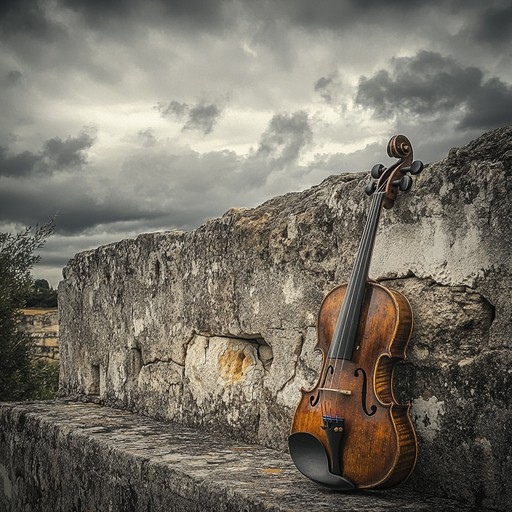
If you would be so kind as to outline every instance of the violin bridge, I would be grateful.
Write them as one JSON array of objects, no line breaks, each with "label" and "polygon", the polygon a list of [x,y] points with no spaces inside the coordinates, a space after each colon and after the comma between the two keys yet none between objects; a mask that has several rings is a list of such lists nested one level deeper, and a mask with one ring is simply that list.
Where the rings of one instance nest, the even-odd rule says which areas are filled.
[{"label": "violin bridge", "polygon": [[348,390],[339,389],[327,388],[318,388],[318,390],[323,391],[333,392],[349,396],[350,395],[352,395],[352,391]]}]

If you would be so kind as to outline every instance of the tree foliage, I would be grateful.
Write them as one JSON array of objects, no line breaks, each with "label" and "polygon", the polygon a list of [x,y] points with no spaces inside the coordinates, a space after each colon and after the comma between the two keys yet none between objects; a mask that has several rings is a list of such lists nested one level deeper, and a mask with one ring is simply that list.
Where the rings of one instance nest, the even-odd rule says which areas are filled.
[{"label": "tree foliage", "polygon": [[44,368],[41,361],[37,361],[32,357],[33,343],[29,334],[18,329],[20,309],[24,306],[32,286],[31,270],[41,257],[34,252],[44,246],[46,239],[53,233],[54,223],[52,221],[44,225],[28,228],[18,234],[0,233],[0,401],[47,398],[47,391],[55,386],[55,368]]},{"label": "tree foliage", "polygon": [[36,279],[31,287],[30,292],[26,300],[26,307],[32,308],[36,307],[45,308],[54,308],[58,306],[57,297],[57,291],[50,286],[47,280],[43,279]]}]

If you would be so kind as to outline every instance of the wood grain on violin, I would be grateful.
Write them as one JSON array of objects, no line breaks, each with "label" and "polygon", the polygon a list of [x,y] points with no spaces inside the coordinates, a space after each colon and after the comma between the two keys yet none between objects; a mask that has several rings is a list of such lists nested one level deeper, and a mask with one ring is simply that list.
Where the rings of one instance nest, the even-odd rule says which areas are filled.
[{"label": "wood grain on violin", "polygon": [[408,173],[417,174],[424,168],[421,162],[412,162],[412,146],[406,137],[400,135],[392,138],[388,145],[388,154],[400,160],[387,169],[379,164],[372,169],[372,176],[376,181],[365,188],[368,195],[373,195],[373,200],[348,284],[339,286],[326,296],[321,306],[317,324],[318,348],[324,356],[318,384],[311,391],[302,390],[302,396],[294,415],[289,442],[290,453],[297,467],[305,476],[322,485],[339,490],[387,488],[396,485],[408,477],[414,467],[417,454],[417,441],[409,415],[409,406],[399,404],[393,395],[393,370],[396,362],[404,358],[413,325],[412,311],[407,300],[403,295],[368,280],[368,273],[381,207],[390,208],[396,199],[398,190],[407,191],[413,183]]}]

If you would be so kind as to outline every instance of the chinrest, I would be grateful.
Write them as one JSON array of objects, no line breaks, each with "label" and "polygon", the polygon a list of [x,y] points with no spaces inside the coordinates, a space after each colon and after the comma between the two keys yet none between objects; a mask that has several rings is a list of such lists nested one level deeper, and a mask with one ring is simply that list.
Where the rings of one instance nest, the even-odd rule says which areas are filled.
[{"label": "chinrest", "polygon": [[301,473],[315,482],[331,489],[340,490],[352,490],[355,488],[354,484],[344,477],[331,473],[329,467],[329,462],[326,450],[319,439],[314,435],[304,432],[296,432],[289,436],[288,441],[290,453],[294,463]]}]

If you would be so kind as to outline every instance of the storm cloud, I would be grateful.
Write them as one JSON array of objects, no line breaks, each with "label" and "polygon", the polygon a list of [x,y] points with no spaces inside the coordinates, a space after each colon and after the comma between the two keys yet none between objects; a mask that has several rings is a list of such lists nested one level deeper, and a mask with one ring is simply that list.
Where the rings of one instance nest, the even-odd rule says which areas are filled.
[{"label": "storm cloud", "polygon": [[491,2],[482,5],[482,11],[478,18],[473,20],[466,29],[471,36],[478,42],[490,45],[497,44],[506,44],[510,42],[512,38],[512,5],[505,3],[495,3]]},{"label": "storm cloud", "polygon": [[59,170],[66,169],[79,168],[87,162],[86,151],[94,144],[94,137],[93,133],[83,132],[76,137],[69,137],[63,140],[57,137],[45,141],[41,150],[36,153],[26,150],[16,154],[11,154],[7,148],[0,148],[0,176],[8,176],[18,178],[23,178],[36,175],[47,175]]},{"label": "storm cloud", "polygon": [[326,103],[330,104],[334,104],[339,101],[339,97],[341,92],[342,85],[337,72],[333,72],[328,75],[320,77],[314,84],[314,89],[321,97]]},{"label": "storm cloud", "polygon": [[58,30],[58,25],[52,21],[47,17],[46,10],[43,3],[39,1],[27,0],[3,0],[0,5],[0,29],[5,36],[22,32],[25,35],[39,39],[50,39],[53,32]]},{"label": "storm cloud", "polygon": [[109,20],[136,19],[148,22],[168,22],[173,20],[182,25],[209,29],[223,23],[225,19],[230,17],[230,13],[236,2],[223,0],[212,2],[201,0],[148,0],[142,3],[136,0],[111,0],[107,1],[95,0],[61,0],[61,5],[84,15],[90,26],[105,26]]},{"label": "storm cloud", "polygon": [[42,156],[38,154],[35,154],[30,151],[24,151],[14,155],[10,155],[7,148],[0,148],[0,176],[11,176],[20,177],[30,175],[40,170],[40,168],[43,172],[47,170],[46,166],[42,166]]},{"label": "storm cloud", "polygon": [[74,167],[79,167],[87,162],[86,151],[92,147],[95,139],[94,130],[91,132],[83,132],[76,137],[69,137],[63,140],[57,137],[47,140],[44,144],[43,149],[41,154],[43,158],[47,158],[53,164],[55,169],[60,169]]},{"label": "storm cloud", "polygon": [[377,118],[386,118],[409,115],[428,118],[435,118],[454,115],[459,119],[458,125],[460,129],[471,128],[487,129],[512,122],[512,86],[494,77],[485,80],[483,70],[473,66],[463,67],[453,59],[435,52],[421,51],[416,56],[392,59],[391,72],[385,69],[379,71],[369,78],[362,76],[357,91],[356,102],[364,107],[371,108]]},{"label": "storm cloud", "polygon": [[[276,114],[270,120],[255,149],[245,156],[240,156],[232,151],[213,151],[202,153],[169,146],[154,139],[150,145],[128,149],[121,169],[109,176],[103,169],[89,166],[85,150],[92,146],[95,139],[87,132],[63,140],[56,137],[45,142],[42,151],[37,154],[24,152],[12,158],[11,167],[6,167],[0,182],[0,216],[4,221],[33,224],[39,219],[48,219],[57,214],[56,233],[75,235],[97,228],[112,225],[127,225],[163,229],[168,228],[189,229],[212,216],[221,214],[234,205],[255,205],[269,195],[268,181],[271,174],[289,168],[288,179],[296,181],[297,189],[303,186],[303,171],[300,166],[290,169],[297,161],[303,150],[311,143],[312,133],[306,112]],[[53,169],[68,169],[60,177],[52,176],[47,165],[48,174],[36,173],[34,168],[44,162],[53,162]],[[84,166],[88,172],[78,174],[72,170]],[[148,129],[139,136],[148,138]],[[286,188],[274,189],[286,193]],[[101,193],[98,192],[98,180],[101,186]],[[238,191],[235,198],[232,191]]]},{"label": "storm cloud", "polygon": [[216,104],[202,101],[194,105],[191,105],[173,100],[166,106],[160,103],[157,107],[163,117],[169,117],[179,121],[183,121],[182,130],[196,130],[200,131],[206,135],[212,132],[215,125],[222,113],[222,107]]},{"label": "storm cloud", "polygon": [[256,155],[266,158],[273,168],[282,168],[294,163],[297,161],[301,153],[313,140],[313,135],[307,113],[303,111],[299,111],[292,114],[277,114],[271,119],[266,131],[262,134]]}]

